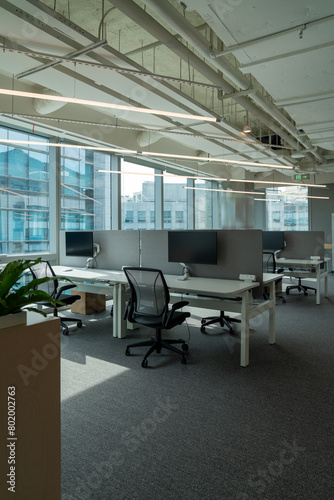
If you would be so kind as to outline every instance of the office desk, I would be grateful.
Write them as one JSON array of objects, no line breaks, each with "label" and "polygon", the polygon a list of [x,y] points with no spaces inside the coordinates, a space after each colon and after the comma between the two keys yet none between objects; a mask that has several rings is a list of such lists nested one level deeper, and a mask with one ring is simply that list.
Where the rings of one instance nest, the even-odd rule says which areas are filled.
[{"label": "office desk", "polygon": [[113,337],[122,338],[126,336],[126,327],[127,323],[123,319],[124,308],[126,299],[128,295],[127,290],[128,286],[124,271],[117,271],[100,269],[70,268],[66,266],[52,266],[59,279],[63,277],[71,279],[77,286],[77,291],[84,291],[93,293],[113,296]]},{"label": "office desk", "polygon": [[[316,288],[316,304],[320,304],[321,280],[324,279],[324,296],[327,297],[328,295],[328,263],[331,259],[327,257],[322,260],[304,259],[284,259],[282,258],[276,259],[276,265],[281,268],[284,268],[284,275],[292,277],[300,277],[303,279],[312,278],[317,280]],[[313,271],[305,271],[302,269],[308,269],[310,268],[315,270]],[[324,264],[324,268],[320,269],[322,264]],[[289,271],[291,267],[293,270]]]},{"label": "office desk", "polygon": [[[249,363],[249,320],[269,310],[269,344],[275,344],[275,306],[276,302],[275,291],[275,280],[279,279],[283,275],[266,273],[263,276],[263,283],[270,286],[270,296],[268,300],[255,303],[250,293],[251,290],[260,284],[256,282],[245,282],[237,280],[229,280],[209,278],[200,278],[192,277],[188,280],[184,281],[178,281],[177,276],[169,275],[164,275],[169,289],[171,293],[175,292],[178,294],[170,299],[172,303],[180,299],[180,295],[187,294],[183,298],[189,302],[189,306],[211,309],[221,310],[241,313],[240,359],[240,366],[247,366]],[[241,302],[229,300],[240,296]]]},{"label": "office desk", "polygon": [[[241,337],[240,366],[247,366],[249,362],[249,320],[269,309],[269,344],[275,343],[275,282],[281,275],[267,273],[263,275],[263,283],[270,286],[270,298],[258,304],[254,303],[250,291],[260,284],[256,282],[247,282],[236,280],[230,280],[192,277],[185,281],[179,281],[178,276],[170,275],[164,275],[171,294],[171,302],[179,300],[181,294],[185,294],[190,306],[228,311],[241,313]],[[55,273],[60,277],[70,278],[76,284],[79,291],[89,291],[94,293],[113,294],[113,337],[122,338],[126,336],[126,323],[123,319],[124,305],[128,295],[127,288],[127,282],[124,272],[108,270],[75,268],[65,272],[66,266],[54,266]],[[228,299],[240,297],[242,301],[236,302]],[[108,283],[103,282],[108,279]]]}]

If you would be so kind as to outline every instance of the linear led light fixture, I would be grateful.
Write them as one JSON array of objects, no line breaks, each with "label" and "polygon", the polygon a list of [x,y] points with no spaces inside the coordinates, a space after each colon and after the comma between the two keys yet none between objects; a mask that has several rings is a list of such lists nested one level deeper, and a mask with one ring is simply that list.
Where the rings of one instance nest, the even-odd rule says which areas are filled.
[{"label": "linear led light fixture", "polygon": [[28,198],[29,198],[29,196],[20,194],[13,191],[2,188],[0,188],[1,191],[4,191],[9,193],[12,194],[23,197]]},{"label": "linear led light fixture", "polygon": [[229,179],[230,182],[238,182],[251,183],[258,184],[256,183],[267,184],[279,185],[296,186],[300,186],[325,188],[327,187],[326,185],[322,185],[298,183],[292,183],[281,181],[283,182],[277,181],[271,181],[255,180],[235,179]]},{"label": "linear led light fixture", "polygon": [[274,181],[257,181],[241,179],[233,179],[213,177],[195,176],[184,175],[163,173],[163,174],[152,173],[134,172],[129,172],[114,170],[100,169],[95,170],[99,172],[119,174],[137,175],[164,177],[180,178],[198,180],[205,180],[217,182],[223,181],[249,183],[253,183],[272,184],[292,186],[298,186],[305,187],[303,186],[314,187],[325,188],[328,186],[324,185],[306,184],[293,183]]},{"label": "linear led light fixture", "polygon": [[[265,193],[261,193],[254,191],[239,191],[231,190],[219,189],[207,188],[187,187],[182,187],[185,189],[201,190],[210,191],[226,192],[248,194],[265,195]],[[280,196],[284,197],[289,196],[293,197],[296,199],[312,198],[313,199],[329,199],[329,197],[312,196],[306,195],[293,194],[271,193],[270,192],[270,196]],[[277,201],[275,200],[270,200],[273,201]]]},{"label": "linear led light fixture", "polygon": [[329,197],[316,196],[306,195],[301,195],[297,193],[293,194],[277,193],[270,193],[270,196],[274,196],[289,197],[299,198],[322,199],[329,199]]},{"label": "linear led light fixture", "polygon": [[275,164],[265,163],[259,163],[241,160],[233,160],[221,158],[206,157],[198,156],[182,155],[170,153],[156,153],[152,152],[142,151],[141,154],[147,156],[154,156],[168,158],[172,158],[188,160],[198,160],[202,162],[207,162],[237,164],[250,166],[265,167],[271,167],[279,169],[293,169],[293,166],[284,166]]},{"label": "linear led light fixture", "polygon": [[15,140],[5,139],[0,139],[0,143],[15,144],[20,144],[30,146],[42,146],[49,145],[47,146],[70,148],[84,149],[105,152],[111,152],[117,154],[125,155],[126,154],[138,156],[145,156],[156,157],[171,158],[183,160],[194,160],[203,162],[203,158],[207,162],[230,164],[238,164],[247,166],[266,167],[281,169],[293,169],[293,166],[285,166],[266,163],[259,163],[241,160],[232,160],[221,158],[206,157],[185,155],[166,153],[157,153],[149,151],[141,151],[106,147],[86,146],[62,143],[48,143],[36,141]]},{"label": "linear led light fixture", "polygon": [[[197,190],[208,191],[223,192],[232,193],[247,194],[251,194],[262,195],[262,193],[260,193],[253,191],[243,191],[224,189],[219,189],[207,188],[191,187],[187,187],[185,186],[182,188],[186,189]],[[263,193],[263,197],[265,194],[266,193]]]},{"label": "linear led light fixture", "polygon": [[100,107],[118,110],[151,114],[170,117],[196,120],[212,122],[220,122],[219,118],[198,115],[153,109],[117,104],[83,99],[79,99],[75,97],[69,97],[21,91],[8,89],[0,89],[0,94],[18,97],[23,97],[61,102],[78,104],[82,105]]},{"label": "linear led light fixture", "polygon": [[277,200],[273,200],[264,198],[254,198],[254,201],[272,202],[276,203],[278,202],[282,202],[282,200],[281,199]]},{"label": "linear led light fixture", "polygon": [[95,199],[88,196],[70,187],[65,184],[61,183],[61,186],[66,187],[64,188],[69,189],[73,191],[81,196],[91,200],[102,205],[102,203],[96,200]]},{"label": "linear led light fixture", "polygon": [[151,176],[168,178],[189,179],[198,180],[221,181],[226,181],[229,179],[225,178],[206,177],[202,176],[193,176],[173,174],[163,173],[156,173],[134,172],[114,170],[98,169],[95,171],[99,172],[110,173],[122,175],[136,175]]}]

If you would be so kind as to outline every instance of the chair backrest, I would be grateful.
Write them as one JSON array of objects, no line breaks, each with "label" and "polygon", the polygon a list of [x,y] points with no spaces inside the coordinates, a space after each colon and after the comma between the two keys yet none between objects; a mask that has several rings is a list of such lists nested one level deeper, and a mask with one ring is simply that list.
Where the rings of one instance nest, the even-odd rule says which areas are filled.
[{"label": "chair backrest", "polygon": [[276,263],[275,256],[273,252],[263,252],[263,272],[270,273],[276,273]]},{"label": "chair backrest", "polygon": [[163,315],[167,312],[169,300],[170,299],[167,285],[161,270],[149,268],[135,267],[124,267],[123,269],[127,278],[131,291],[131,297],[133,308],[133,319],[135,319],[137,315],[154,317],[163,321]]},{"label": "chair backrest", "polygon": [[[38,278],[51,277],[56,276],[49,262],[50,261],[41,261],[41,262],[30,267],[31,272],[34,278]],[[41,284],[37,288],[46,292],[53,297],[55,297],[58,286],[58,280],[54,279],[56,280],[51,280]]]}]

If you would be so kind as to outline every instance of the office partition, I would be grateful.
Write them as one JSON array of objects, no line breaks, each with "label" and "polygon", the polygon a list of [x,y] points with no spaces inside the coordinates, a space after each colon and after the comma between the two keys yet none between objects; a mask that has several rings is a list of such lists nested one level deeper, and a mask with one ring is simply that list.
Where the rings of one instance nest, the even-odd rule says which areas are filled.
[{"label": "office partition", "polygon": [[[217,265],[199,264],[187,264],[190,270],[190,276],[230,279],[239,279],[239,274],[251,274],[256,276],[256,281],[260,282],[261,286],[254,290],[256,295],[262,295],[262,280],[263,271],[262,248],[262,230],[217,230],[217,250],[218,256]],[[166,274],[182,275],[182,266],[177,263],[168,262],[168,231],[164,230],[158,231],[142,230],[141,245],[141,263],[143,267],[155,267],[162,270]]]},{"label": "office partition", "polygon": [[284,249],[278,255],[279,258],[306,259],[310,259],[311,256],[317,256],[323,259],[324,257],[324,231],[284,231],[284,238],[286,245]]},{"label": "office partition", "polygon": [[[121,270],[123,265],[134,266],[138,266],[140,257],[140,236],[139,231],[135,231],[110,230],[93,231],[93,242],[99,244],[101,250],[96,259],[97,268],[104,269]],[[87,257],[72,257],[66,256],[65,245],[65,235],[66,231],[60,231],[60,258],[59,265],[79,267],[86,267]]]}]

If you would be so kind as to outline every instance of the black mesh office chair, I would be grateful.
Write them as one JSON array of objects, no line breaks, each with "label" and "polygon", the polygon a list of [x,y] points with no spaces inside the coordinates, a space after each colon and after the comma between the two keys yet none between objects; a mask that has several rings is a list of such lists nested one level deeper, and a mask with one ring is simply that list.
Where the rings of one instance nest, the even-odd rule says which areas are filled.
[{"label": "black mesh office chair", "polygon": [[[169,309],[170,294],[165,279],[161,270],[148,268],[134,267],[123,267],[124,271],[130,287],[131,295],[125,311],[124,318],[133,323],[137,323],[155,329],[157,335],[149,340],[144,341],[133,344],[127,346],[125,354],[130,356],[130,349],[134,347],[145,346],[150,346],[141,363],[142,367],[147,367],[148,363],[147,359],[153,351],[160,353],[162,348],[175,352],[181,355],[181,362],[185,365],[188,346],[183,339],[161,339],[161,329],[170,329],[183,323],[186,318],[190,317],[190,313],[176,310],[188,305],[188,301],[181,301],[174,304]],[[182,344],[182,350],[175,347],[171,344]]]},{"label": "black mesh office chair", "polygon": [[[267,251],[263,251],[263,271],[267,273],[279,274],[283,272],[283,269],[277,269],[276,263],[275,254],[274,252]],[[285,297],[280,292],[276,292],[276,298],[277,298],[281,299],[284,304],[286,301]],[[280,284],[282,283],[282,278],[278,278],[275,282],[275,287]],[[269,293],[264,289],[264,297],[267,301],[269,298]]]},{"label": "black mesh office chair", "polygon": [[[70,305],[82,297],[79,295],[68,295],[64,293],[65,291],[76,287],[76,284],[71,284],[65,285],[59,288],[59,284],[57,279],[53,279],[42,284],[37,288],[39,288],[45,291],[54,298],[62,302],[67,305]],[[41,261],[41,262],[29,268],[34,278],[52,277],[56,276],[52,267],[48,261]],[[68,335],[69,331],[65,322],[72,321],[76,321],[79,328],[83,325],[80,319],[69,317],[60,317],[61,321],[62,332],[64,335]],[[58,307],[64,307],[60,305],[56,307],[50,303],[46,302],[42,302],[41,305],[52,307],[54,316],[58,317]]]}]

